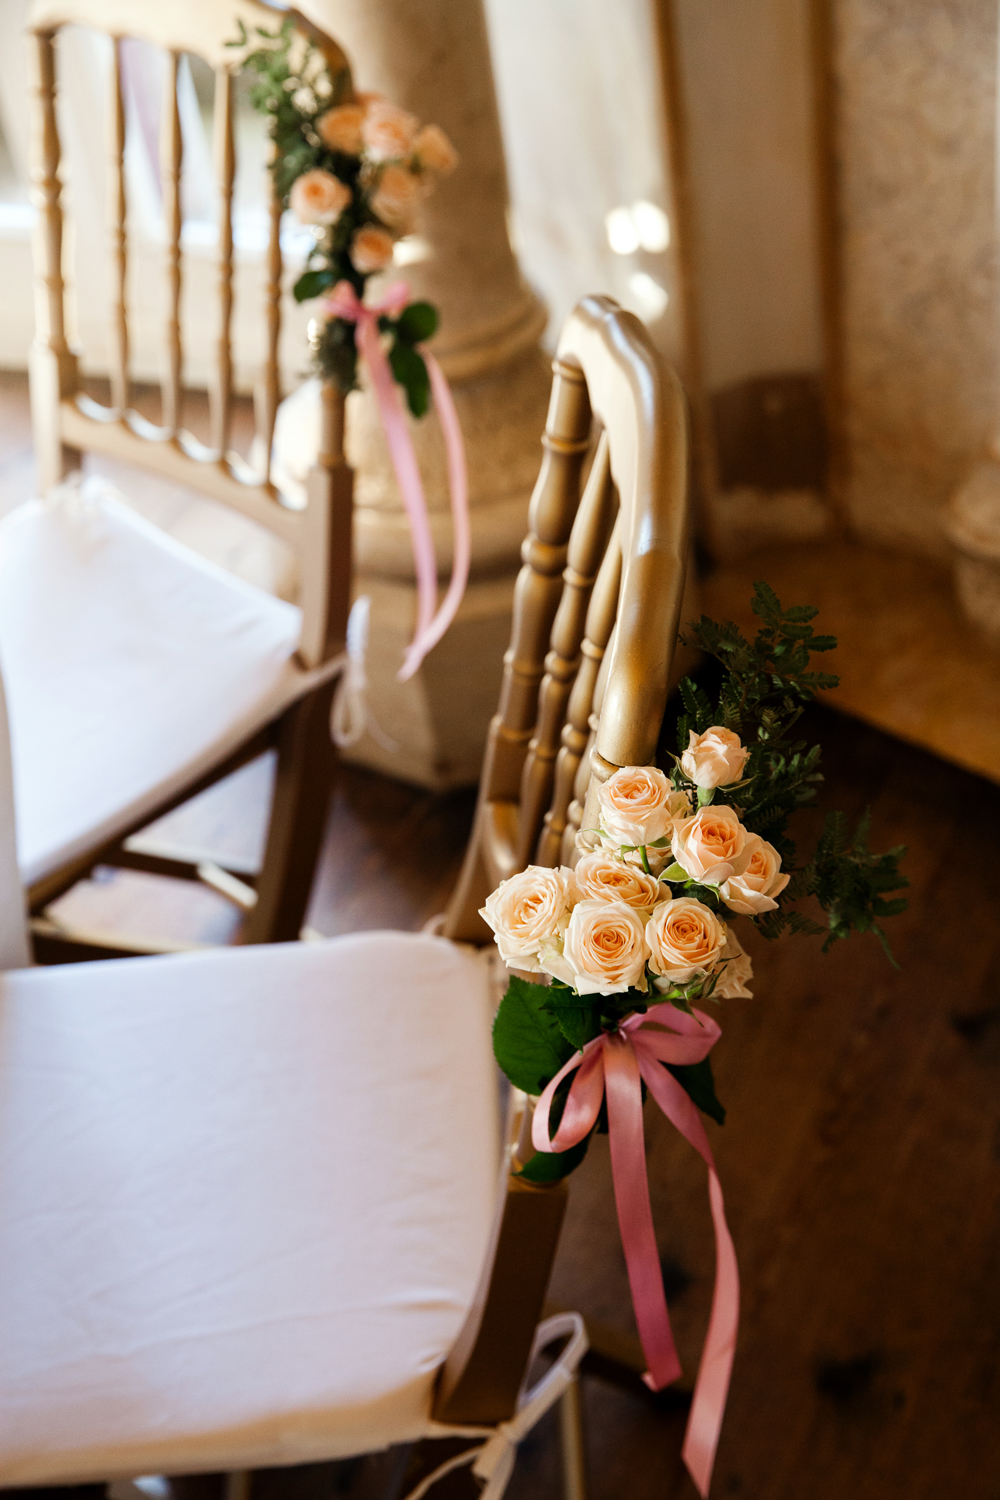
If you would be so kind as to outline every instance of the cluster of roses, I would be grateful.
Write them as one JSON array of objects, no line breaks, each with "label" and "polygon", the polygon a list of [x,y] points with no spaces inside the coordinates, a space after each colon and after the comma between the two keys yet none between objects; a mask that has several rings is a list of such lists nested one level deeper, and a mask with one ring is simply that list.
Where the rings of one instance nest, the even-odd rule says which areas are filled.
[{"label": "cluster of roses", "polygon": [[678,767],[689,786],[676,787],[657,767],[623,767],[598,790],[600,827],[577,835],[582,854],[575,869],[531,867],[501,883],[481,912],[493,930],[501,957],[510,968],[552,976],[582,995],[653,989],[666,996],[733,998],[750,996],[751,960],[718,912],[694,895],[674,895],[673,886],[710,888],[720,909],[750,916],[774,909],[789,879],[772,844],[743,827],[735,807],[712,804],[717,787],[737,788],[748,754],[733,732],[715,725],[699,735],[693,732]]},{"label": "cluster of roses", "polygon": [[[330,108],[313,121],[313,130],[330,152],[349,159],[348,177],[357,183],[367,215],[376,222],[363,222],[355,229],[345,250],[356,271],[363,276],[383,270],[392,259],[395,239],[413,231],[418,200],[436,177],[454,170],[458,157],[446,135],[437,125],[420,126],[416,117],[375,94],[359,93],[355,101]],[[291,186],[290,207],[302,224],[333,228],[354,202],[354,187],[333,172],[317,166],[302,173]]]}]

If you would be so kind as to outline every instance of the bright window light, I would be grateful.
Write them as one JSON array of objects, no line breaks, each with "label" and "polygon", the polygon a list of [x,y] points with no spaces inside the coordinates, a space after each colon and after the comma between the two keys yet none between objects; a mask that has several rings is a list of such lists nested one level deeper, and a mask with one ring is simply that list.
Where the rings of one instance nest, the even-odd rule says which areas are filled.
[{"label": "bright window light", "polygon": [[606,230],[609,244],[613,252],[620,255],[630,255],[638,249],[640,241],[631,209],[623,206],[611,210],[605,217]]},{"label": "bright window light", "polygon": [[632,205],[631,216],[639,244],[643,250],[652,253],[659,253],[667,249],[670,243],[670,222],[665,212],[655,204],[646,200],[639,200]]},{"label": "bright window light", "polygon": [[629,278],[629,288],[634,297],[642,316],[649,321],[656,321],[665,311],[669,302],[669,293],[655,279],[644,272],[635,272]]}]

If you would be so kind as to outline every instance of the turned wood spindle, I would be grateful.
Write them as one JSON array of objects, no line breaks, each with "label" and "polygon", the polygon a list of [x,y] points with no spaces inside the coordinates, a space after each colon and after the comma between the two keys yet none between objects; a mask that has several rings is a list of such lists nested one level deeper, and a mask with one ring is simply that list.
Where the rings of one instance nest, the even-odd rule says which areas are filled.
[{"label": "turned wood spindle", "polygon": [[280,239],[282,204],[273,182],[270,178],[270,218],[268,250],[265,267],[266,352],[263,368],[255,386],[255,422],[257,435],[263,448],[264,462],[263,482],[272,492],[271,469],[273,437],[277,411],[281,398],[279,359],[279,345],[281,326],[282,255]]},{"label": "turned wood spindle", "polygon": [[491,725],[486,770],[488,797],[516,804],[523,764],[536,721],[539,684],[543,677],[552,624],[560,600],[567,545],[579,502],[580,473],[589,444],[591,414],[585,381],[577,365],[557,361],[543,445],[543,461],[529,509],[529,533],[522,547],[523,564],[515,588],[512,640],[504,659],[504,672],[498,712]]},{"label": "turned wood spindle", "polygon": [[123,39],[114,38],[112,48],[112,63],[110,73],[110,105],[108,208],[108,234],[112,281],[112,294],[110,338],[110,375],[111,405],[121,419],[128,405],[129,388],[128,377],[129,345],[127,309],[127,233],[126,226],[127,206],[124,161],[126,129],[122,65]]},{"label": "turned wood spindle", "polygon": [[581,659],[581,647],[587,607],[611,527],[617,500],[611,476],[607,433],[601,436],[584,495],[571,531],[561,597],[551,632],[551,648],[545,659],[545,674],[539,691],[536,727],[528,749],[521,780],[517,864],[530,863],[552,792],[555,765],[568,699]]},{"label": "turned wood spindle", "polygon": [[219,330],[216,367],[210,395],[212,443],[221,465],[226,465],[232,422],[232,359],[231,326],[233,302],[233,244],[232,199],[235,170],[235,157],[233,127],[233,76],[227,68],[221,67],[215,71],[214,111],[214,157],[219,197],[218,252]]},{"label": "turned wood spindle", "polygon": [[594,742],[597,720],[595,711],[599,678],[607,660],[617,615],[622,569],[619,517],[591,596],[581,654],[581,663],[570,696],[556,768],[552,805],[546,817],[539,845],[539,862],[547,864],[576,864],[576,835],[580,827],[589,779],[589,754]]},{"label": "turned wood spindle", "polygon": [[162,384],[162,424],[173,441],[178,440],[182,411],[181,377],[182,369],[182,346],[180,312],[182,274],[181,265],[181,238],[183,221],[181,184],[183,145],[178,93],[179,53],[170,50],[167,60],[161,139],[161,171],[163,190],[163,207],[167,239],[166,262],[167,297],[167,317],[165,329],[166,370]]}]

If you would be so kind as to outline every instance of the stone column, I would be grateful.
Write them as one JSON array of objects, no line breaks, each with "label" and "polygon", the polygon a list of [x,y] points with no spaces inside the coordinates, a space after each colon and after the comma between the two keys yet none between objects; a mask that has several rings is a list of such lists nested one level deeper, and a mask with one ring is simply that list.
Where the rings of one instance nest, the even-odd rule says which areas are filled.
[{"label": "stone column", "polygon": [[[467,447],[474,557],[468,593],[455,623],[412,681],[400,685],[395,678],[416,614],[408,530],[375,408],[367,390],[348,398],[348,456],[356,471],[356,588],[373,598],[369,668],[373,716],[398,746],[394,752],[367,735],[351,756],[391,774],[438,789],[476,781],[489,718],[495,710],[527,506],[538,467],[551,371],[538,342],[546,322],[546,310],[521,277],[507,233],[507,183],[482,0],[306,0],[299,8],[345,47],[359,88],[377,91],[447,132],[461,156],[460,167],[425,201],[412,259],[400,267],[415,296],[435,302],[442,320],[433,347],[452,388]],[[425,481],[442,579],[451,569],[451,529],[443,445],[434,415],[410,424]]]}]

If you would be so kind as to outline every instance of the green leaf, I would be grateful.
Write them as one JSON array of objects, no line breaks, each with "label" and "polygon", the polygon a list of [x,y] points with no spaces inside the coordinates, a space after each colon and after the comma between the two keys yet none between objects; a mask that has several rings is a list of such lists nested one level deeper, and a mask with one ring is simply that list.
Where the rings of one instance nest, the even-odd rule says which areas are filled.
[{"label": "green leaf", "polygon": [[593,1132],[592,1130],[581,1142],[563,1152],[537,1152],[515,1175],[527,1181],[540,1184],[555,1182],[567,1176],[578,1167],[586,1155]]},{"label": "green leaf", "polygon": [[512,976],[494,1022],[493,1033],[494,1054],[501,1069],[514,1086],[531,1095],[538,1095],[576,1050],[564,1036],[556,1018],[548,1008],[548,988]]},{"label": "green leaf", "polygon": [[716,1094],[710,1058],[706,1057],[699,1063],[688,1065],[678,1065],[664,1064],[685,1090],[698,1109],[723,1125],[726,1117],[726,1111],[718,1099]]},{"label": "green leaf", "polygon": [[679,863],[674,862],[661,873],[660,879],[673,883],[686,883],[690,878],[689,874]]},{"label": "green leaf", "polygon": [[293,288],[293,295],[298,303],[315,298],[332,285],[334,280],[333,272],[326,270],[311,270],[304,273],[296,282]]},{"label": "green leaf", "polygon": [[389,352],[389,362],[396,380],[405,390],[410,411],[416,417],[422,417],[428,409],[430,388],[429,377],[424,359],[413,347],[397,340]]},{"label": "green leaf", "polygon": [[563,1035],[575,1050],[579,1051],[600,1032],[600,997],[578,995],[572,989],[554,984],[545,991],[545,1007],[555,1015]]},{"label": "green leaf", "polygon": [[712,787],[703,787],[699,786],[697,790],[697,799],[699,807],[709,805],[715,800],[716,788]]},{"label": "green leaf", "polygon": [[438,324],[438,314],[433,305],[424,301],[409,304],[400,315],[396,325],[398,338],[411,345],[427,340],[435,334]]}]

